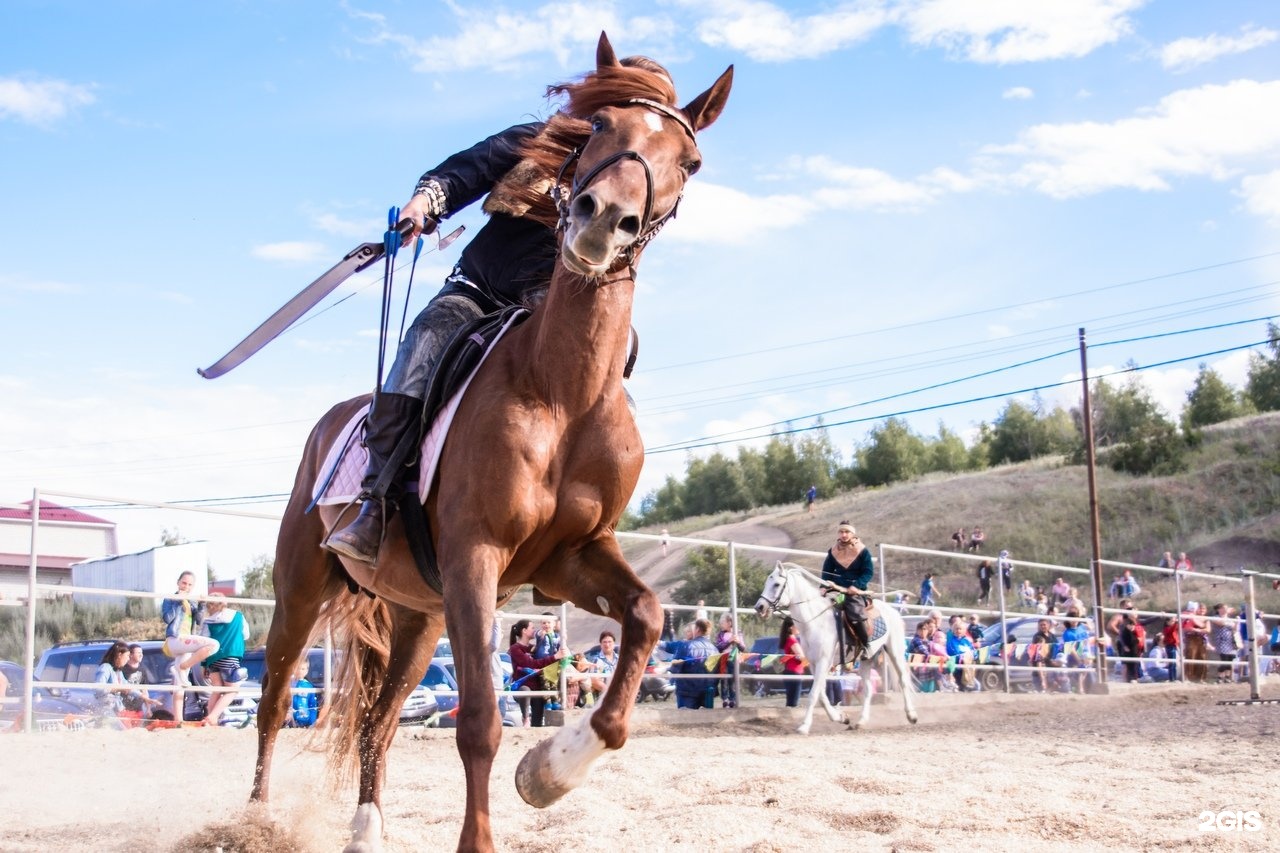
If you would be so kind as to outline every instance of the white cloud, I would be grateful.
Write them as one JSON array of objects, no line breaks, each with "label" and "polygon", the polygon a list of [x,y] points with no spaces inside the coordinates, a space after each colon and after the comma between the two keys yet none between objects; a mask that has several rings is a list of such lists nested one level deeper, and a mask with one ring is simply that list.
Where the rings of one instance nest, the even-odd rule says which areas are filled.
[{"label": "white cloud", "polygon": [[805,158],[802,163],[803,169],[810,175],[826,180],[827,186],[817,189],[812,195],[827,209],[881,210],[895,210],[916,211],[933,203],[942,190],[922,181],[902,181],[881,170],[870,168],[842,165],[824,156]]},{"label": "white cloud", "polygon": [[287,241],[277,243],[265,244],[254,247],[251,252],[253,256],[264,260],[286,262],[311,262],[324,259],[328,253],[328,249],[321,243],[298,241]]},{"label": "white cloud", "polygon": [[928,46],[941,46],[955,56],[977,62],[998,64],[1080,57],[1129,34],[1134,26],[1126,14],[1144,5],[1145,0],[944,0],[903,0],[900,19],[913,43]]},{"label": "white cloud", "polygon": [[58,80],[42,80],[5,77],[0,79],[0,119],[9,118],[32,125],[47,127],[64,118],[78,108],[92,103],[96,100],[91,87]]},{"label": "white cloud", "polygon": [[83,292],[83,288],[79,285],[51,279],[32,279],[6,274],[0,274],[0,292],[6,291],[45,294],[74,294]]},{"label": "white cloud", "polygon": [[1242,181],[1238,194],[1244,198],[1246,208],[1250,213],[1266,219],[1273,225],[1280,227],[1280,169],[1266,174],[1245,177]]},{"label": "white cloud", "polygon": [[738,50],[758,61],[775,62],[818,57],[863,41],[891,20],[892,14],[881,0],[871,0],[842,4],[827,12],[808,16],[792,16],[785,10],[762,0],[718,0],[714,2],[686,3],[690,7],[708,13],[696,28],[699,38],[708,45]]},{"label": "white cloud", "polygon": [[1120,187],[1148,190],[1168,190],[1170,177],[1199,175],[1222,181],[1280,153],[1280,81],[1262,83],[1241,79],[1224,85],[1211,85],[1175,92],[1135,116],[1110,123],[1092,122],[1036,125],[1021,133],[1017,144],[987,147],[984,152],[1015,157],[1025,162],[1009,178],[1016,185],[1026,185],[1056,198],[1080,196]]},{"label": "white cloud", "polygon": [[1176,73],[1184,72],[1223,56],[1245,52],[1275,41],[1280,34],[1273,30],[1262,28],[1244,27],[1240,36],[1235,38],[1214,34],[1199,38],[1181,38],[1167,44],[1160,50],[1161,65],[1166,69]]},{"label": "white cloud", "polygon": [[1010,100],[1028,100],[1034,98],[1034,93],[1032,89],[1024,86],[1017,86],[1005,90],[1002,94],[1002,98]]},{"label": "white cloud", "polygon": [[581,56],[592,54],[601,30],[607,31],[615,44],[625,39],[628,44],[670,36],[675,29],[668,19],[639,16],[625,18],[617,14],[610,3],[557,2],[526,12],[471,10],[457,4],[449,4],[460,28],[456,35],[419,38],[393,31],[383,15],[360,13],[356,16],[373,24],[378,32],[364,40],[370,43],[397,45],[412,60],[414,70],[431,73],[476,68],[489,68],[500,71],[520,70],[533,56],[551,53],[562,67],[581,64]]},{"label": "white cloud", "polygon": [[365,238],[372,233],[377,233],[380,229],[385,228],[385,219],[381,222],[371,218],[355,219],[345,218],[337,212],[312,208],[305,210],[313,225],[320,230],[332,235],[357,239]]},{"label": "white cloud", "polygon": [[758,233],[742,223],[769,222],[771,227],[782,229],[798,225],[817,209],[815,204],[799,195],[752,196],[739,190],[695,179],[688,187],[677,216],[663,232],[663,238],[684,242],[705,242],[741,244],[758,237]]}]

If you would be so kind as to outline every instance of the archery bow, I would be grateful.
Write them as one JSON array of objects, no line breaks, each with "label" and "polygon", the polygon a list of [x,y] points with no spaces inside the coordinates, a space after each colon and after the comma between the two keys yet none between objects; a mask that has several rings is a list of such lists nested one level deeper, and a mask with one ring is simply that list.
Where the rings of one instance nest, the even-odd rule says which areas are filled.
[{"label": "archery bow", "polygon": [[[310,284],[269,317],[243,340],[210,367],[196,370],[198,374],[207,379],[218,378],[238,366],[287,329],[344,281],[353,275],[364,270],[386,255],[395,234],[402,240],[411,232],[412,224],[408,219],[389,229],[383,241],[364,243],[347,253],[341,261]],[[440,239],[432,251],[445,249],[464,231],[462,226]]]}]

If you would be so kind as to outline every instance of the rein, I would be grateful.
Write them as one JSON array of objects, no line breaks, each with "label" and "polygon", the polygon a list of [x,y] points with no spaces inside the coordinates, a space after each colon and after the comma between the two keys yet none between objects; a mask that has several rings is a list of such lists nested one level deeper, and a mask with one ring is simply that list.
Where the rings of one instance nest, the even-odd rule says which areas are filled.
[{"label": "rein", "polygon": [[[654,180],[651,166],[639,152],[630,149],[614,153],[595,165],[581,179],[575,174],[568,193],[564,191],[565,175],[581,156],[584,146],[576,146],[565,158],[549,191],[560,217],[556,227],[557,233],[563,233],[567,226],[572,204],[579,194],[606,169],[622,160],[632,160],[643,166],[646,182],[646,198],[639,236],[622,251],[608,272],[615,272],[625,267],[628,271],[628,278],[634,280],[634,268],[636,257],[675,215],[683,196],[682,189],[671,209],[655,221],[651,221],[654,198]],[[649,99],[635,98],[627,100],[626,105],[642,106],[661,113],[677,122],[687,135],[696,142],[694,131],[687,118],[675,108]],[[624,279],[610,279],[601,283],[610,283]]]},{"label": "rein", "polygon": [[[780,608],[779,603],[785,593],[793,572],[799,572],[803,574],[808,574],[801,568],[787,570],[783,576],[783,582],[779,587],[777,595],[772,599],[761,596],[769,605],[772,610],[779,611],[784,610],[793,620],[805,624],[821,617],[831,610],[830,603],[823,594],[813,598],[804,599],[800,601],[791,602],[792,607]],[[822,601],[829,606],[826,611],[819,611],[818,616],[807,619],[796,619],[794,612],[794,606],[798,604],[805,604],[812,601]]]}]

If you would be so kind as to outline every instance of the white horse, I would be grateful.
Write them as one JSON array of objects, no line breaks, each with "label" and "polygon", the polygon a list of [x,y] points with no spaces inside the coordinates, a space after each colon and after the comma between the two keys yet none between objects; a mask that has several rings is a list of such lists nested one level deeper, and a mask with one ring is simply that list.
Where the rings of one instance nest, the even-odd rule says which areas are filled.
[{"label": "white horse", "polygon": [[[778,562],[766,581],[754,611],[765,620],[776,610],[788,610],[797,627],[802,647],[809,660],[813,676],[808,705],[798,733],[809,734],[815,707],[820,700],[830,720],[861,728],[869,719],[872,690],[867,682],[861,715],[856,724],[851,724],[848,718],[827,699],[825,687],[829,672],[838,653],[838,633],[833,604],[824,595],[819,586],[820,580],[799,565]],[[907,719],[914,724],[918,719],[912,703],[913,684],[905,666],[906,645],[903,619],[896,610],[880,602],[875,611],[868,611],[868,629],[870,633],[877,618],[883,619],[886,631],[871,642],[866,657],[870,659],[883,650],[896,673],[902,688]]]}]

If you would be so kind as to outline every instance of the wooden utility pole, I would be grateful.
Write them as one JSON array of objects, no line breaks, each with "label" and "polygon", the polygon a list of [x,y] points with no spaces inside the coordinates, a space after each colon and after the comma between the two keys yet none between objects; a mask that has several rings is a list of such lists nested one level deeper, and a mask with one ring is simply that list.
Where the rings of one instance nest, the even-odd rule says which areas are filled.
[{"label": "wooden utility pole", "polygon": [[1105,636],[1105,625],[1102,600],[1103,582],[1101,564],[1100,516],[1098,504],[1096,478],[1096,462],[1085,328],[1081,327],[1078,332],[1082,375],[1082,417],[1087,470],[1092,553],[1091,570],[1095,630],[1098,646],[1095,656],[1095,691],[1102,693],[1107,693],[1105,663],[1101,650]]}]

